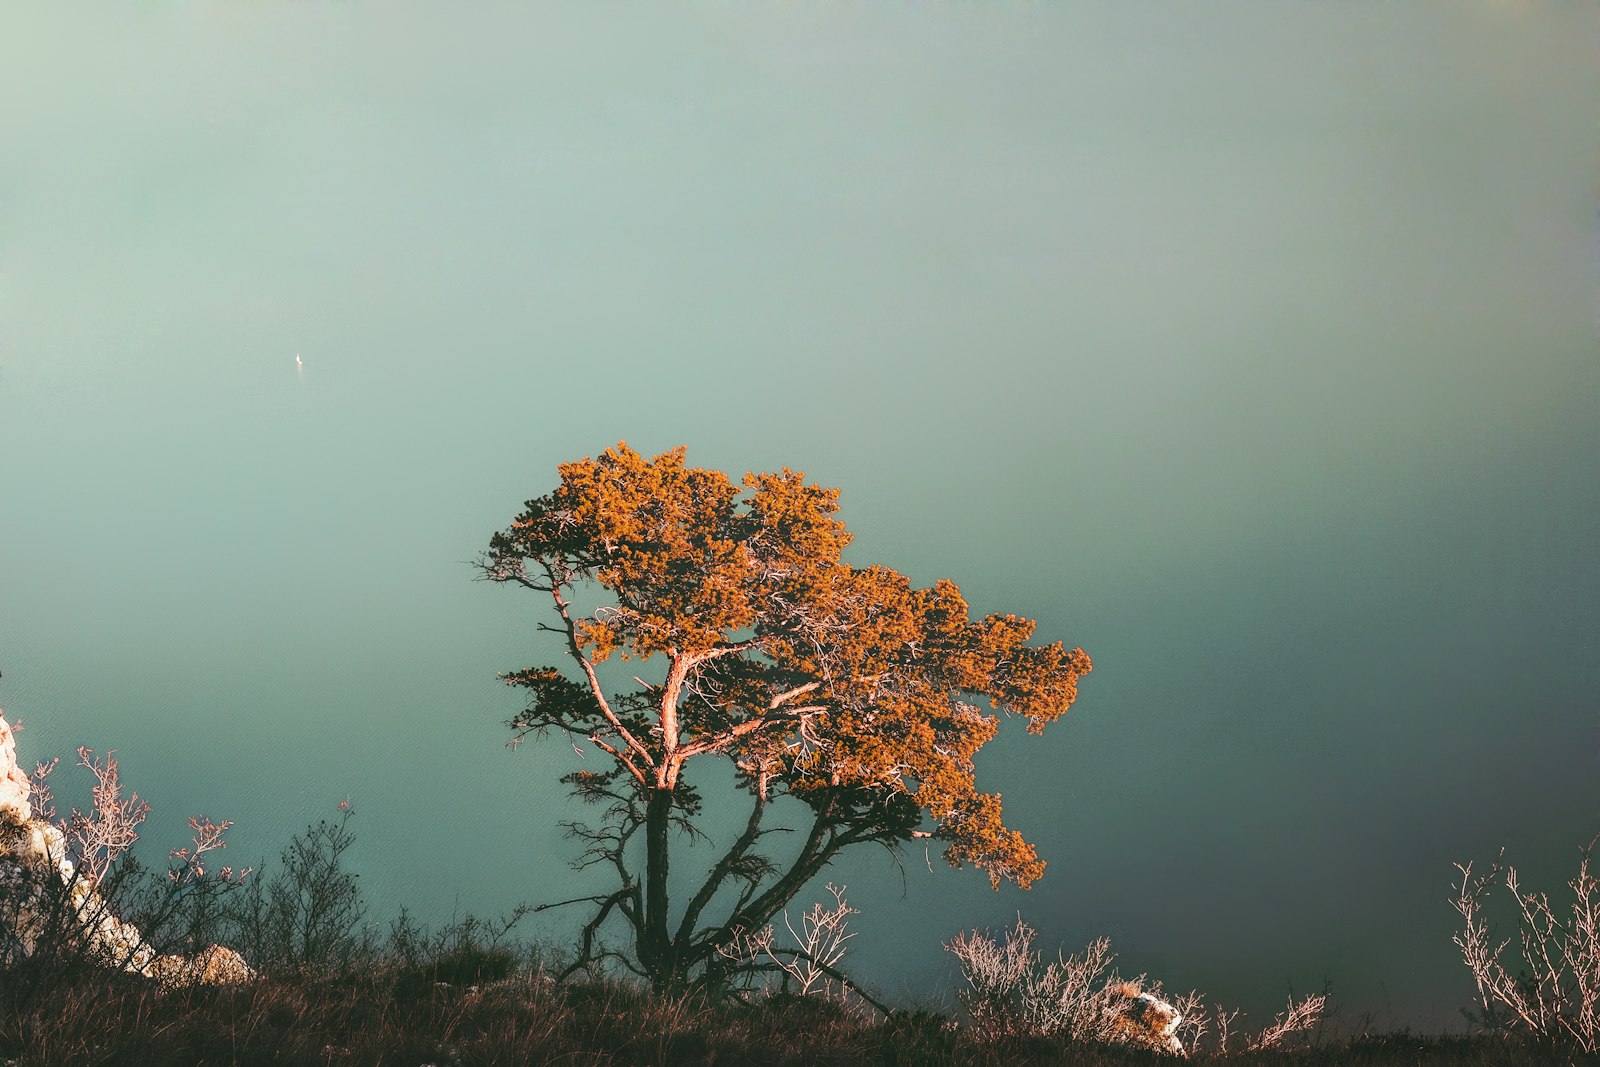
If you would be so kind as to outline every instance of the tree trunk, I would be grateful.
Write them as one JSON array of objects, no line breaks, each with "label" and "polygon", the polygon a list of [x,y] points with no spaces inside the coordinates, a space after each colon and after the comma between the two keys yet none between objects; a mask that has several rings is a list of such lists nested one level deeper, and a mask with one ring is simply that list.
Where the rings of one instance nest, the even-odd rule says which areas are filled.
[{"label": "tree trunk", "polygon": [[674,791],[669,787],[657,787],[650,791],[646,812],[645,920],[640,955],[640,961],[657,991],[667,991],[681,984],[674,947],[668,932],[668,892],[669,836]]}]

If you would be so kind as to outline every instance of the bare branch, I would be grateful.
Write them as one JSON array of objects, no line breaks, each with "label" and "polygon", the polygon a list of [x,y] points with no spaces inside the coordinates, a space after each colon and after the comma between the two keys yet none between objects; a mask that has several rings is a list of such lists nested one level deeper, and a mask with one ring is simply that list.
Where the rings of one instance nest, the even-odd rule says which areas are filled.
[{"label": "bare branch", "polygon": [[77,750],[79,765],[90,771],[96,780],[91,790],[91,809],[87,813],[74,807],[67,819],[65,828],[73,846],[73,852],[79,871],[94,883],[102,883],[119,858],[138,840],[138,828],[149,814],[150,808],[135,792],[123,798],[118,765],[114,753],[109,753],[101,760],[95,760],[93,750],[80,746]]},{"label": "bare branch", "polygon": [[[1600,885],[1590,868],[1594,840],[1581,850],[1577,874],[1567,883],[1573,897],[1565,918],[1558,916],[1545,893],[1522,890],[1517,870],[1498,859],[1483,876],[1473,877],[1471,863],[1455,865],[1460,877],[1450,903],[1464,923],[1453,939],[1474,979],[1485,1025],[1513,1025],[1544,1041],[1571,1045],[1585,1053],[1600,1051]],[[1503,885],[1513,901],[1519,923],[1520,973],[1514,976],[1501,959],[1511,940],[1492,943],[1483,905],[1495,885]]]}]

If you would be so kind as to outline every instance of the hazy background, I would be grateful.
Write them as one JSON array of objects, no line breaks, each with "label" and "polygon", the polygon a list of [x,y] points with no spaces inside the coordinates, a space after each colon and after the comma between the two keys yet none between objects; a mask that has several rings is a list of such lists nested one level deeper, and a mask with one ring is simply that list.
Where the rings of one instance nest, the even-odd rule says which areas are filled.
[{"label": "hazy background", "polygon": [[430,919],[571,895],[559,776],[576,764],[563,742],[510,753],[502,723],[519,705],[494,674],[550,658],[534,599],[475,582],[465,561],[568,461],[625,439],[646,453],[685,443],[692,462],[735,472],[788,465],[842,489],[857,560],[958,581],[976,609],[1022,612],[1096,661],[1074,712],[1042,737],[997,742],[980,772],[1051,865],[1035,891],[992,893],[982,875],[868,854],[834,873],[863,912],[855,973],[903,1000],[947,994],[956,977],[940,941],[1025,914],[1052,947],[1110,934],[1124,966],[1259,1012],[1331,981],[1349,1016],[1370,1009],[1394,1026],[1451,1027],[1473,991],[1449,941],[1451,860],[1509,854],[1553,890],[1599,822],[1600,437],[1593,225],[1600,10],[1590,3],[475,4],[255,2],[7,3],[0,22],[0,705],[25,723],[23,758],[109,747],[156,809],[151,842],[170,848],[193,811],[238,820],[229,859],[251,862],[350,795],[358,811],[356,859],[381,918],[402,899]]}]

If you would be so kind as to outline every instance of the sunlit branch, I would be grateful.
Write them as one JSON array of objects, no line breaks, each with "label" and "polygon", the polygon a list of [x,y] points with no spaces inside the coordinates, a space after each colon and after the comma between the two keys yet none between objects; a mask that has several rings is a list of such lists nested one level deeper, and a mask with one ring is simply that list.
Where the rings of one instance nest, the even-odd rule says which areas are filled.
[{"label": "sunlit branch", "polygon": [[599,748],[612,756],[627,769],[631,776],[642,784],[646,782],[645,775],[632,761],[629,756],[617,748],[602,740],[598,733],[589,734],[589,740]]},{"label": "sunlit branch", "polygon": [[[545,568],[551,579],[550,593],[565,627],[569,652],[582,669],[588,681],[591,691],[604,718],[633,751],[648,764],[653,763],[649,750],[634,737],[611,708],[592,665],[587,657],[583,655],[577,636],[575,623],[570,614],[567,602],[562,596],[552,568],[547,562]],[[644,778],[636,768],[630,765],[630,771],[643,782]]]},{"label": "sunlit branch", "polygon": [[746,736],[760,730],[783,726],[802,724],[806,716],[828,711],[828,707],[824,705],[810,705],[786,710],[781,716],[766,715],[740,723],[704,739],[682,746],[680,752],[683,758],[719,750]]},{"label": "sunlit branch", "polygon": [[781,947],[775,947],[765,950],[773,954],[786,956],[806,961],[809,966],[831,978],[850,990],[886,1018],[893,1014],[893,1009],[875,998],[833,965],[819,959],[813,954],[800,950]]}]

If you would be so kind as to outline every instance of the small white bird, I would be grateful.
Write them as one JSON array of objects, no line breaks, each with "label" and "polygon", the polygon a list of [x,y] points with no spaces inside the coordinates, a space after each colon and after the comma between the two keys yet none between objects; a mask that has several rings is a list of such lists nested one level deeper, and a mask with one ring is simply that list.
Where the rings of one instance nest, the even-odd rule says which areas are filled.
[{"label": "small white bird", "polygon": [[301,358],[300,354],[297,353],[295,358],[296,358],[297,367],[303,367],[303,361]]}]

